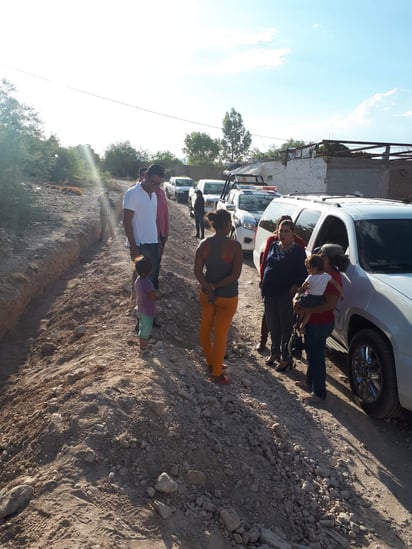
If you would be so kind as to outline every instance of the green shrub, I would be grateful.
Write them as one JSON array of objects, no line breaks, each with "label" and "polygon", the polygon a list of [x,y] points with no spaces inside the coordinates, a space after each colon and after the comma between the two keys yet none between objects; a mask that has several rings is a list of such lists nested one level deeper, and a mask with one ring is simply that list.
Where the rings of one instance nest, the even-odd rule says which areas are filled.
[{"label": "green shrub", "polygon": [[43,215],[40,207],[36,202],[36,197],[24,183],[17,183],[11,180],[5,180],[0,177],[0,226],[15,233],[21,233],[32,222],[41,220]]}]

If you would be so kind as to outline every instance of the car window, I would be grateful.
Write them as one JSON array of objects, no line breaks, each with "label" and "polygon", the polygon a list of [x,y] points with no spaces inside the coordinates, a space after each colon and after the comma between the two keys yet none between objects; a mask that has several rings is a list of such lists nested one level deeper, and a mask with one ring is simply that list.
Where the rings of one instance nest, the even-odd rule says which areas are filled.
[{"label": "car window", "polygon": [[189,179],[176,179],[175,182],[176,187],[191,186],[193,185],[193,180]]},{"label": "car window", "polygon": [[319,247],[326,243],[332,243],[341,245],[346,252],[349,243],[347,229],[344,222],[340,219],[332,215],[328,215],[325,219],[320,230],[313,248]]},{"label": "car window", "polygon": [[223,188],[224,183],[206,183],[204,187],[204,194],[220,194]]},{"label": "car window", "polygon": [[277,220],[283,215],[289,215],[293,218],[297,210],[298,210],[298,206],[294,204],[286,204],[282,202],[277,198],[274,198],[264,212],[260,221],[259,226],[264,229],[272,233],[276,230]]},{"label": "car window", "polygon": [[407,219],[391,219],[367,220],[357,221],[355,224],[358,245],[359,263],[364,270],[369,272],[388,273],[412,273],[412,257],[409,252],[412,239],[412,218]]},{"label": "car window", "polygon": [[298,216],[295,222],[295,232],[298,236],[302,238],[307,245],[309,241],[315,226],[317,223],[321,215],[320,211],[304,209]]},{"label": "car window", "polygon": [[273,198],[272,196],[256,195],[244,195],[239,198],[239,208],[245,210],[254,212],[262,211],[266,208]]}]

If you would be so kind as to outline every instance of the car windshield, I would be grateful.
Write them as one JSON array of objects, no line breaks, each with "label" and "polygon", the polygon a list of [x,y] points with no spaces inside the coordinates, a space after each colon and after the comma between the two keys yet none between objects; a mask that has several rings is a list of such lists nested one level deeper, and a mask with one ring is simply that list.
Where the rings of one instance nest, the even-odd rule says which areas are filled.
[{"label": "car windshield", "polygon": [[268,205],[276,195],[243,195],[239,197],[239,207],[240,209],[253,212],[254,211],[261,211],[265,210]]},{"label": "car windshield", "polygon": [[215,182],[217,183],[206,183],[204,186],[204,194],[220,194],[223,188],[224,184],[224,182],[220,183]]},{"label": "car windshield", "polygon": [[368,272],[383,273],[412,273],[412,256],[409,252],[412,240],[412,218],[406,219],[394,219],[364,220],[356,222],[356,228],[358,243],[358,247],[359,261],[362,268]]},{"label": "car windshield", "polygon": [[176,187],[183,187],[192,186],[193,184],[193,180],[189,179],[175,179]]}]

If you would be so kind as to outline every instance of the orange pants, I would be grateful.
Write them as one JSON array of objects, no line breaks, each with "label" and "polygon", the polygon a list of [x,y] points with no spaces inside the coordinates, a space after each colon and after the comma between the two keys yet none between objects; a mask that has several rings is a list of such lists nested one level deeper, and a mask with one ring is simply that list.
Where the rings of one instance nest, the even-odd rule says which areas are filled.
[{"label": "orange pants", "polygon": [[212,367],[212,376],[220,376],[222,373],[222,365],[226,349],[227,335],[230,325],[237,308],[238,300],[238,296],[229,298],[217,297],[213,303],[208,302],[207,296],[204,292],[200,292],[201,315],[200,336],[200,341],[207,364]]}]

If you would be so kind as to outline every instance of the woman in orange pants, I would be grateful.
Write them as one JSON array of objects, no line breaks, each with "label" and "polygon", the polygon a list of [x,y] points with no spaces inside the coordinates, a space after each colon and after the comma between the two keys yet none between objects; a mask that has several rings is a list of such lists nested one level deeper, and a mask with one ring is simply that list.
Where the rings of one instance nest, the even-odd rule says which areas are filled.
[{"label": "woman in orange pants", "polygon": [[218,383],[230,383],[230,378],[222,373],[223,362],[226,346],[227,334],[233,317],[236,311],[238,299],[238,280],[242,267],[243,253],[239,242],[228,238],[232,225],[230,214],[225,210],[219,210],[215,212],[209,212],[206,216],[215,231],[215,235],[207,238],[201,242],[196,252],[194,269],[195,275],[201,286],[200,296],[201,312],[200,341],[207,364],[211,368],[212,380]]}]

